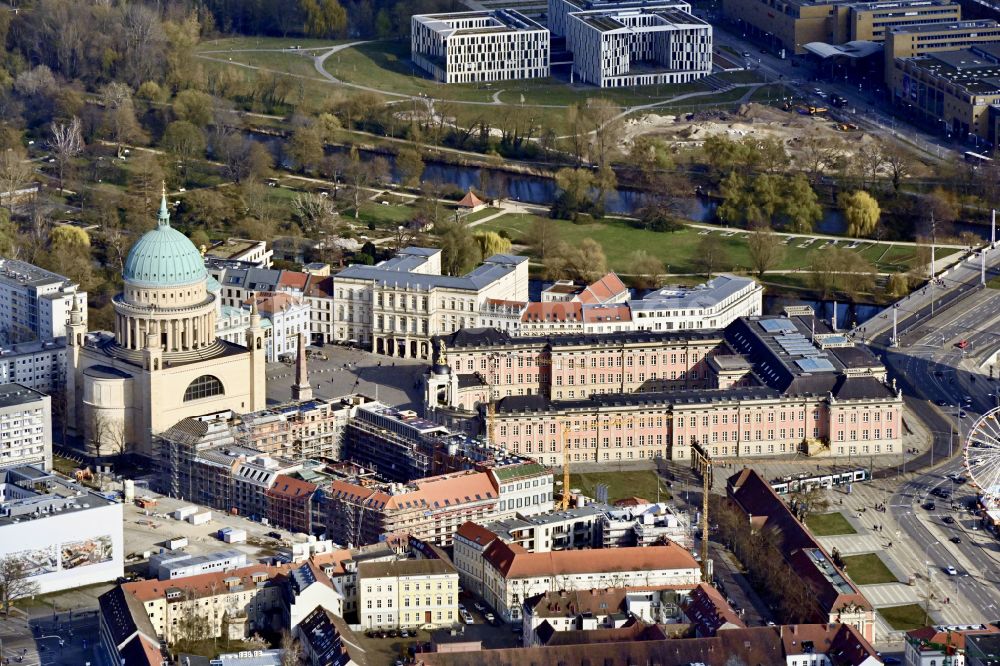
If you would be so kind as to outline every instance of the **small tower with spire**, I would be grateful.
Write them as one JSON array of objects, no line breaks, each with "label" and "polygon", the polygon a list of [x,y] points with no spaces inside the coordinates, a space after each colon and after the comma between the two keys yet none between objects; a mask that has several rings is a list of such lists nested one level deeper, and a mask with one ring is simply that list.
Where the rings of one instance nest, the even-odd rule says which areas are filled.
[{"label": "small tower with spire", "polygon": [[265,344],[261,318],[258,307],[256,293],[252,292],[250,296],[251,310],[250,308],[249,326],[246,332],[246,347],[251,353],[250,376],[250,404],[247,411],[256,411],[262,409],[266,406]]},{"label": "small tower with spire", "polygon": [[306,334],[303,332],[298,333],[296,366],[295,371],[295,381],[292,387],[292,400],[298,402],[313,400],[313,392],[308,377],[306,353]]},{"label": "small tower with spire", "polygon": [[161,181],[161,202],[158,217],[158,227],[170,226],[170,219],[166,196],[165,181]]},{"label": "small tower with spire", "polygon": [[78,294],[74,293],[70,314],[70,320],[67,333],[68,343],[68,357],[66,362],[65,405],[66,413],[64,418],[70,432],[74,433],[82,433],[82,425],[78,428],[78,422],[77,415],[81,413],[82,399],[82,385],[79,373],[81,352],[85,344],[85,339],[87,332],[87,318]]}]

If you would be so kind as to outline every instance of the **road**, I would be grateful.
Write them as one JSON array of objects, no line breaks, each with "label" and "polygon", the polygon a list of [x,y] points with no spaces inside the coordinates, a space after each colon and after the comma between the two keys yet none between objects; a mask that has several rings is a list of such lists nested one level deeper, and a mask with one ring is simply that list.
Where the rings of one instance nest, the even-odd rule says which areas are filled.
[{"label": "road", "polygon": [[96,607],[54,614],[35,615],[26,620],[17,616],[0,620],[0,642],[2,646],[2,655],[14,665],[21,664],[25,666],[60,666],[66,664],[77,666],[105,666],[98,656],[99,624]]},{"label": "road", "polygon": [[[957,299],[953,307],[926,316],[900,337],[900,347],[889,347],[888,333],[878,334],[870,344],[902,387],[910,411],[920,418],[933,435],[934,443],[928,452],[905,464],[925,470],[911,477],[904,475],[887,503],[892,517],[898,527],[897,538],[906,536],[896,543],[908,551],[916,573],[928,579],[942,611],[942,599],[961,598],[982,615],[969,621],[995,619],[1000,602],[1000,541],[978,529],[979,519],[964,507],[976,498],[971,484],[956,484],[948,475],[964,475],[963,436],[978,416],[996,405],[997,384],[977,371],[978,361],[971,356],[998,344],[995,325],[1000,321],[1000,292],[968,290],[965,298]],[[947,488],[954,493],[949,502],[931,494],[937,488]],[[944,573],[947,566],[956,566],[961,575],[949,576]],[[964,350],[955,345],[960,339],[970,343]],[[928,501],[936,501],[934,510],[924,509]],[[886,476],[906,472],[902,469],[882,475]],[[947,516],[955,520],[950,524],[942,520]]]}]

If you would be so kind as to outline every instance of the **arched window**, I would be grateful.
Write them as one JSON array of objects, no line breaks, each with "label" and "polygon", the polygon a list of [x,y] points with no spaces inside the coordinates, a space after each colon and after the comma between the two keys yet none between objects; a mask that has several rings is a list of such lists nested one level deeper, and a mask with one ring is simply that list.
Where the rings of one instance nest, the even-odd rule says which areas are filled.
[{"label": "arched window", "polygon": [[208,375],[204,375],[197,378],[187,387],[183,399],[185,402],[224,394],[224,389],[220,380],[214,376]]}]

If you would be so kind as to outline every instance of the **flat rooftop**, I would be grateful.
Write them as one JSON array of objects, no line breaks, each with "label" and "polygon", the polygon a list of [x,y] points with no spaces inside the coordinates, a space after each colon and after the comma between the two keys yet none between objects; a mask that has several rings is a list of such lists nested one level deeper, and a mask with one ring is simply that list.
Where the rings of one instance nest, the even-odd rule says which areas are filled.
[{"label": "flat rooftop", "polygon": [[1000,44],[987,44],[958,50],[933,53],[907,59],[931,74],[955,85],[971,95],[1000,95]]},{"label": "flat rooftop", "polygon": [[46,472],[33,464],[0,470],[0,527],[35,520],[41,520],[53,515],[80,511],[107,506],[115,502],[68,479],[55,474]]},{"label": "flat rooftop", "polygon": [[243,254],[257,247],[260,243],[259,241],[244,239],[231,238],[213,246],[205,251],[205,256],[223,259],[234,259]]},{"label": "flat rooftop", "polygon": [[35,287],[54,285],[69,285],[73,283],[67,277],[51,272],[29,263],[13,259],[0,259],[0,282],[14,286]]},{"label": "flat rooftop", "polygon": [[47,395],[17,383],[9,383],[7,384],[0,384],[0,408],[3,408],[37,402],[41,402]]},{"label": "flat rooftop", "polygon": [[[445,33],[449,36],[488,33],[494,32],[539,31],[546,30],[543,26],[521,13],[512,9],[496,9],[498,10],[442,13],[436,14],[414,15],[413,19],[425,25],[436,32]],[[481,25],[474,27],[464,27],[463,24],[469,21],[484,21],[486,25]]]},{"label": "flat rooftop", "polygon": [[943,33],[954,32],[966,30],[985,29],[996,28],[1000,27],[996,20],[969,20],[940,23],[906,25],[890,28],[890,32],[900,34]]}]

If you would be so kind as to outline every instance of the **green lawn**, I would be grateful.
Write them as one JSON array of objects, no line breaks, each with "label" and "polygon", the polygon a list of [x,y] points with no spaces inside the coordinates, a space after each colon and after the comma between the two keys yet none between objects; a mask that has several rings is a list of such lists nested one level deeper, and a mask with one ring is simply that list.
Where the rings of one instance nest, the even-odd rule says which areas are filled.
[{"label": "green lawn", "polygon": [[[592,238],[603,246],[611,269],[629,274],[630,256],[636,249],[641,248],[661,259],[672,273],[694,273],[699,270],[695,261],[699,244],[705,237],[697,227],[671,233],[657,232],[634,228],[628,221],[614,218],[607,218],[587,224],[577,224],[564,220],[550,220],[560,238],[568,243],[573,244],[587,237]],[[748,271],[750,264],[750,258],[743,232],[737,231],[733,236],[724,236],[730,230],[714,229],[709,233],[721,238],[728,258],[715,269],[721,271],[733,270]],[[507,214],[483,224],[478,228],[496,231],[505,230],[515,242],[521,241],[537,216],[526,214]],[[823,242],[815,241],[807,248],[800,248],[801,241],[794,240],[787,245],[784,259],[776,268],[782,270],[808,269],[811,262],[810,256]],[[879,264],[878,270],[907,270],[916,256],[913,248],[882,245],[873,254],[879,255],[887,251],[892,264]],[[857,250],[865,253],[873,244],[860,245]],[[842,239],[838,244],[845,246]]]},{"label": "green lawn", "polygon": [[843,556],[846,573],[856,585],[865,585],[898,582],[896,578],[877,554],[872,553],[863,555]]},{"label": "green lawn", "polygon": [[[658,484],[660,489],[659,498],[662,501],[670,497],[669,492],[664,484],[655,471],[649,470],[576,474],[571,474],[571,488],[579,489],[583,494],[589,497],[596,497],[597,485],[603,483],[608,485],[608,499],[611,503],[619,499],[636,496],[643,498],[651,502],[657,501],[657,490]],[[556,480],[561,481],[562,475],[557,473]]]},{"label": "green lawn", "polygon": [[987,281],[986,286],[992,289],[1000,289],[1000,276],[994,277]]},{"label": "green lawn", "polygon": [[[416,211],[414,207],[409,205],[391,205],[387,206],[371,201],[361,203],[358,221],[365,223],[373,223],[377,225],[397,225],[408,221],[412,219]],[[349,208],[342,212],[343,219],[350,221],[355,221],[353,208]]]},{"label": "green lawn", "polygon": [[838,512],[833,513],[819,514],[811,514],[806,517],[805,524],[815,536],[849,535],[857,533],[855,529],[846,519],[842,514]]},{"label": "green lawn", "polygon": [[879,614],[896,630],[901,631],[906,631],[926,626],[930,622],[930,618],[923,607],[917,604],[910,604],[908,605],[877,609]]}]

